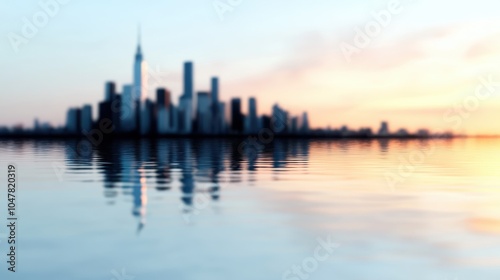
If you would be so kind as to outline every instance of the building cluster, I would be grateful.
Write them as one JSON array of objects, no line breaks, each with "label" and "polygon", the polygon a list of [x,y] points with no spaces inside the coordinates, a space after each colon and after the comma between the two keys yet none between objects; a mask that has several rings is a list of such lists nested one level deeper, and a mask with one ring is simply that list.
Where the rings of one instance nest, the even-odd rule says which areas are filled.
[{"label": "building cluster", "polygon": [[[396,132],[390,132],[388,122],[382,122],[378,131],[373,132],[371,128],[363,128],[356,130],[352,130],[345,126],[338,129],[310,129],[307,111],[299,116],[293,116],[287,111],[276,104],[272,108],[270,115],[258,115],[257,100],[253,97],[248,98],[246,116],[243,112],[242,98],[232,98],[228,105],[219,99],[219,77],[211,77],[210,90],[195,92],[194,79],[194,66],[192,62],[185,62],[183,72],[183,91],[176,106],[172,100],[172,94],[167,88],[157,88],[155,99],[149,99],[148,94],[148,66],[143,56],[139,39],[133,67],[133,80],[132,84],[123,85],[120,94],[114,82],[105,82],[104,100],[98,104],[97,120],[93,118],[93,109],[91,105],[85,105],[81,107],[71,108],[67,111],[66,122],[63,127],[54,128],[48,123],[41,123],[36,118],[33,130],[26,130],[20,125],[10,128],[0,126],[0,135],[87,135],[95,134],[97,130],[102,135],[109,134],[151,136],[164,135],[233,135],[256,134],[262,133],[275,135],[325,137],[338,138],[434,137],[428,130],[422,129],[413,134],[404,129],[400,129]],[[451,138],[451,132],[445,135]]]},{"label": "building cluster", "polygon": [[194,66],[192,62],[185,62],[183,72],[183,92],[176,106],[172,100],[172,94],[167,88],[156,88],[156,100],[148,99],[148,69],[139,43],[137,47],[133,71],[133,84],[123,86],[121,95],[117,90],[115,82],[106,82],[104,100],[98,105],[98,118],[95,122],[92,118],[92,108],[89,104],[79,108],[70,108],[67,113],[65,131],[69,134],[87,134],[93,129],[100,129],[102,125],[107,128],[112,126],[114,133],[145,135],[195,134],[200,135],[255,134],[265,128],[270,129],[277,134],[307,134],[309,130],[308,114],[303,112],[302,116],[290,116],[288,112],[277,105],[273,106],[271,115],[259,116],[257,112],[257,101],[254,97],[249,98],[247,114],[243,114],[242,101],[239,97],[230,100],[229,109],[219,98],[219,77],[211,77],[210,91],[199,91],[195,93],[194,80]]}]

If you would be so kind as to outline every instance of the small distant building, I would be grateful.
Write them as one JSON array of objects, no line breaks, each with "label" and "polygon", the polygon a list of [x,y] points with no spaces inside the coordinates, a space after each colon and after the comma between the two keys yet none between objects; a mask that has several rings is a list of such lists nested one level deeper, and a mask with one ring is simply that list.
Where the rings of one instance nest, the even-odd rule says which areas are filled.
[{"label": "small distant building", "polygon": [[381,125],[379,130],[378,133],[379,136],[389,136],[390,132],[389,131],[388,123],[384,121],[380,123],[382,124]]},{"label": "small distant building", "polygon": [[430,135],[430,134],[429,130],[425,129],[419,129],[417,132],[417,136],[422,137],[429,137]]},{"label": "small distant building", "polygon": [[305,134],[309,133],[309,128],[310,130],[309,123],[308,114],[307,112],[303,112],[302,116],[301,125],[301,132]]},{"label": "small distant building", "polygon": [[291,134],[297,134],[298,132],[298,127],[299,119],[296,115],[296,117],[292,117],[290,123],[290,129],[289,129]]},{"label": "small distant building", "polygon": [[409,135],[408,131],[406,129],[402,128],[398,130],[396,134],[397,136],[401,137],[405,137]]}]

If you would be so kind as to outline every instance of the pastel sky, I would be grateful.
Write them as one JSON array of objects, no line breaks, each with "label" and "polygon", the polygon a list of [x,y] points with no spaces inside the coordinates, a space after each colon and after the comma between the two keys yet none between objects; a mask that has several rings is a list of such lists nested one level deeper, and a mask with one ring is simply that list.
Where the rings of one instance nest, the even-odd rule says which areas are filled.
[{"label": "pastel sky", "polygon": [[[436,130],[450,130],[475,134],[500,134],[500,82],[500,43],[500,2],[493,0],[459,1],[407,0],[398,2],[399,12],[391,15],[390,21],[375,34],[368,45],[361,47],[347,59],[340,47],[346,44],[355,45],[356,28],[363,29],[375,19],[372,13],[387,10],[393,0],[316,0],[312,1],[284,0],[236,0],[128,1],[124,0],[92,1],[68,0],[56,14],[15,52],[10,39],[13,33],[21,36],[24,16],[32,21],[35,14],[43,10],[37,1],[0,0],[0,124],[11,125],[19,123],[31,126],[35,117],[58,125],[63,123],[67,108],[89,103],[95,106],[104,96],[104,81],[112,80],[121,86],[131,82],[133,58],[137,42],[137,25],[141,22],[143,52],[155,78],[152,87],[165,86],[171,90],[176,104],[181,93],[182,63],[188,59],[195,63],[196,90],[208,90],[210,77],[219,75],[221,82],[221,99],[228,101],[232,97],[242,97],[246,108],[248,96],[257,96],[259,113],[269,113],[272,105],[278,103],[293,114],[309,111],[312,127],[347,125],[352,128],[367,126],[377,128],[382,120],[389,121],[392,130],[404,127],[413,130],[424,127]],[[220,18],[213,2],[237,3]],[[485,80],[491,80],[489,88],[482,86]]]}]

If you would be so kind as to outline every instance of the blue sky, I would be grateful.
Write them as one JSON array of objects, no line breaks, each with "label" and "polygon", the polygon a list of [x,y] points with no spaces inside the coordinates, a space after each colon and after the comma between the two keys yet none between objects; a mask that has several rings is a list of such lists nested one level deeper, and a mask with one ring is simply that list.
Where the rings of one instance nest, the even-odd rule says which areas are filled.
[{"label": "blue sky", "polygon": [[[18,53],[14,52],[8,37],[11,31],[20,35],[24,17],[30,18],[41,9],[37,1],[24,1],[2,0],[0,6],[0,49],[0,123],[9,125],[17,123],[31,124],[35,116],[56,124],[63,123],[66,109],[71,106],[80,106],[86,103],[96,104],[103,96],[104,81],[114,80],[120,86],[131,81],[133,57],[137,39],[137,24],[141,23],[144,55],[151,68],[161,72],[161,84],[172,90],[175,103],[181,92],[180,80],[183,60],[192,60],[195,64],[196,90],[208,90],[210,76],[217,75],[221,80],[221,98],[256,96],[259,100],[259,113],[266,113],[274,101],[296,113],[309,110],[313,124],[335,126],[350,122],[342,119],[342,113],[362,101],[367,93],[356,90],[346,93],[346,88],[327,84],[329,79],[336,81],[353,71],[352,65],[340,66],[346,62],[340,59],[327,60],[331,54],[339,55],[338,43],[352,40],[354,27],[363,25],[372,19],[371,12],[385,9],[390,1],[337,1],[329,0],[303,1],[277,0],[273,1],[245,0],[224,15],[224,21],[220,19],[210,0],[158,1],[84,1],[72,0],[60,7],[60,11],[25,44],[21,45]],[[402,0],[403,11],[393,17],[390,25],[369,46],[378,60],[388,53],[386,47],[408,40],[418,43],[421,33],[496,20],[500,4],[494,0],[454,1]],[[292,91],[273,83],[288,81],[279,75],[286,72],[293,79],[294,72],[288,69],[305,69],[324,57],[321,66],[315,70],[315,77],[325,76],[320,83],[305,82],[293,85],[302,91]],[[373,125],[383,118],[391,120],[391,115],[381,114],[373,123],[362,117],[352,125]],[[339,113],[332,113],[330,122],[324,114],[336,108]],[[332,93],[313,96],[319,86],[319,91]],[[483,28],[489,24],[483,24],[475,28]],[[382,93],[378,99],[387,98]],[[384,79],[391,79],[388,72]],[[308,94],[308,100],[302,102]]]}]

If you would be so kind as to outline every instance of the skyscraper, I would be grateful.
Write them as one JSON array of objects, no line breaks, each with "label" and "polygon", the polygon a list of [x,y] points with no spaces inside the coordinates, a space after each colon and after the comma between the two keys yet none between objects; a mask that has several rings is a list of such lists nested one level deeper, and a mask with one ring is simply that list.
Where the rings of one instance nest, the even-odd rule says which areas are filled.
[{"label": "skyscraper", "polygon": [[83,133],[87,133],[91,131],[92,129],[92,109],[91,105],[87,105],[89,104],[85,105],[84,105],[81,111],[80,128]]},{"label": "skyscraper", "polygon": [[133,85],[123,85],[123,89],[120,113],[121,125],[122,131],[127,132],[133,132],[136,128],[136,104],[135,99],[133,95]]},{"label": "skyscraper", "polygon": [[235,98],[231,99],[231,128],[232,132],[236,133],[240,133],[243,132],[244,124],[243,115],[241,112],[241,99],[239,98]]},{"label": "skyscraper", "polygon": [[[219,100],[219,81],[218,77],[212,77],[211,82],[211,94],[212,104],[218,104]],[[214,108],[216,108],[215,106]]]},{"label": "skyscraper", "polygon": [[143,57],[141,46],[141,35],[139,29],[138,42],[134,64],[134,92],[133,94],[136,104],[136,123],[139,127],[140,133],[144,135],[150,133],[150,108],[146,105],[146,100],[148,96],[148,69],[147,64]]},{"label": "skyscraper", "polygon": [[164,88],[158,88],[156,92],[156,108],[157,114],[156,127],[158,134],[164,134],[171,133],[171,108],[170,91]]},{"label": "skyscraper", "polygon": [[81,117],[81,110],[77,108],[70,108],[67,113],[66,126],[66,132],[70,134],[76,135],[81,133],[80,121]]},{"label": "skyscraper", "polygon": [[105,97],[104,101],[112,101],[114,98],[116,94],[116,86],[114,82],[108,81],[110,82],[106,82],[105,87]]},{"label": "skyscraper", "polygon": [[249,98],[249,102],[248,121],[248,133],[253,133],[251,134],[257,133],[259,128],[258,125],[257,106],[256,100],[254,97],[250,97],[252,98]]},{"label": "skyscraper", "polygon": [[164,107],[169,108],[171,103],[171,96],[170,91],[164,88],[158,88],[156,92],[156,95],[158,108]]},{"label": "skyscraper", "polygon": [[194,87],[193,84],[193,63],[188,61],[184,63],[184,95],[188,97],[193,98]]},{"label": "skyscraper", "polygon": [[158,109],[157,130],[159,135],[171,133],[171,119],[170,108],[168,108],[164,106],[159,106]]},{"label": "skyscraper", "polygon": [[218,125],[219,131],[217,131],[214,133],[221,134],[225,133],[227,132],[226,115],[226,107],[224,102],[219,102],[218,117],[219,117],[218,120],[219,124]]},{"label": "skyscraper", "polygon": [[202,134],[206,134],[210,132],[211,122],[211,103],[210,94],[207,92],[198,92],[197,117],[197,132]]},{"label": "skyscraper", "polygon": [[222,118],[220,110],[219,97],[219,79],[216,77],[212,77],[211,82],[211,125],[210,132],[213,133],[217,134],[222,132],[221,119]]},{"label": "skyscraper", "polygon": [[292,117],[290,121],[290,126],[289,133],[294,134],[296,134],[298,131],[298,119],[300,119],[296,116],[294,117]]},{"label": "skyscraper", "polygon": [[140,30],[139,29],[138,43],[135,57],[133,73],[134,73],[133,77],[134,83],[134,96],[135,100],[145,101],[147,97],[148,89],[147,85],[148,81],[148,69],[147,64],[143,57],[141,46]]},{"label": "skyscraper", "polygon": [[272,109],[271,128],[274,132],[278,134],[287,132],[288,115],[286,111],[281,108],[278,104],[275,104]]},{"label": "skyscraper", "polygon": [[305,134],[309,133],[309,125],[308,114],[307,112],[303,112],[302,119],[301,132]]},{"label": "skyscraper", "polygon": [[[146,99],[141,105],[140,126],[140,131],[141,135],[149,135],[152,131],[152,125],[156,125],[155,124],[152,120],[156,118],[156,114],[154,112],[154,104],[150,99]],[[154,129],[156,129],[156,126],[154,126]]]},{"label": "skyscraper", "polygon": [[179,106],[179,132],[181,133],[188,134],[192,132],[192,99],[188,96],[184,95],[180,97]]}]

